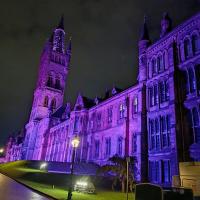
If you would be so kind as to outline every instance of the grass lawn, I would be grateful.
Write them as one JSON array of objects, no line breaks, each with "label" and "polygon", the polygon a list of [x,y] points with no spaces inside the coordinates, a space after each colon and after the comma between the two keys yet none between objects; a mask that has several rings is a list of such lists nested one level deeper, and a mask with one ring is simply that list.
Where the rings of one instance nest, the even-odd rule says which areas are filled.
[{"label": "grass lawn", "polygon": [[[66,188],[70,185],[68,185],[69,176],[66,174],[47,173],[47,172],[36,169],[38,168],[33,167],[32,162],[26,161],[18,161],[16,162],[8,163],[0,165],[0,172],[4,173],[10,177],[15,179],[39,191],[49,195],[57,199],[62,200],[66,199],[67,195],[67,190],[64,188]],[[88,194],[73,192],[73,200],[122,200],[126,198],[126,197],[125,193],[111,191],[110,188],[106,188],[101,187],[101,184],[106,181],[108,180],[106,180],[101,179],[99,182],[99,177],[97,180],[93,177],[96,188],[96,194]],[[129,193],[129,199],[134,200],[134,197],[133,193]],[[52,185],[54,185],[54,189],[53,190]],[[79,177],[78,175],[76,178]]]}]

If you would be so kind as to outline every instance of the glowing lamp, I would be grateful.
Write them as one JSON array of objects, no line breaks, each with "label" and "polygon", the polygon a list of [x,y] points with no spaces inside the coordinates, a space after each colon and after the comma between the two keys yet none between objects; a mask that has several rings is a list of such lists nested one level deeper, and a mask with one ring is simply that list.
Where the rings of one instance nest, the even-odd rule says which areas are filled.
[{"label": "glowing lamp", "polygon": [[43,163],[40,165],[40,169],[45,169],[47,165],[47,163]]},{"label": "glowing lamp", "polygon": [[3,148],[0,148],[0,152],[1,154],[5,151],[4,150]]},{"label": "glowing lamp", "polygon": [[78,147],[80,142],[79,137],[77,137],[77,136],[73,138],[71,142],[73,148],[77,148]]}]

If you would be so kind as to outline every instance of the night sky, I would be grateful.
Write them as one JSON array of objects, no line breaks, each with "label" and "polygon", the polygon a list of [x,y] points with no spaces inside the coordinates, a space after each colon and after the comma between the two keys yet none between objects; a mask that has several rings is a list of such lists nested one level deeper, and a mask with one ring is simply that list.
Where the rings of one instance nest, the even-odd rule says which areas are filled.
[{"label": "night sky", "polygon": [[45,41],[50,35],[52,30],[58,23],[61,14],[64,14],[65,20],[65,30],[67,39],[72,35],[72,56],[71,67],[66,85],[65,100],[74,103],[76,97],[79,91],[84,95],[93,98],[97,95],[102,96],[107,88],[111,88],[114,85],[121,88],[125,88],[136,83],[137,73],[137,42],[144,15],[148,15],[148,20],[150,36],[153,42],[159,38],[160,20],[163,12],[168,11],[173,21],[173,27],[179,24],[189,17],[200,11],[200,0],[56,0],[36,0],[4,1],[0,0],[0,65],[1,69],[0,88],[0,145],[5,143],[7,136],[19,130],[28,120],[32,103],[33,93],[36,83],[39,61],[39,57]]}]

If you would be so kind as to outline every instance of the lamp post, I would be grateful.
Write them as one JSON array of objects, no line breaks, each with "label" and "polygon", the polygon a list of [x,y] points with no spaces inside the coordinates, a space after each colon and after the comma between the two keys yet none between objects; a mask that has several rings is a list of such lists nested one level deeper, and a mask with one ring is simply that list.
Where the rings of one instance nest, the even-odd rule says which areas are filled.
[{"label": "lamp post", "polygon": [[127,178],[126,181],[127,179],[126,188],[126,200],[128,200],[128,193],[129,179],[129,167],[130,157],[126,157],[126,165],[127,163],[126,167],[127,167],[126,171],[127,175],[126,173]]},{"label": "lamp post", "polygon": [[73,150],[72,153],[71,169],[70,174],[70,187],[68,191],[68,193],[67,200],[72,200],[72,196],[73,182],[74,165],[75,157],[76,149],[79,145],[80,141],[78,136],[75,136],[72,140],[72,142],[71,142]]}]

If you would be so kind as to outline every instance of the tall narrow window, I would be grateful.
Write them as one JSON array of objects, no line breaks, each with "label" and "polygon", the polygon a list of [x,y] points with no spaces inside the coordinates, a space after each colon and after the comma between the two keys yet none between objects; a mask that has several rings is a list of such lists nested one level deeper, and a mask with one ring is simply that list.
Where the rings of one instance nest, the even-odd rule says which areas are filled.
[{"label": "tall narrow window", "polygon": [[200,65],[196,65],[195,68],[195,72],[197,85],[197,89],[200,90]]},{"label": "tall narrow window", "polygon": [[164,64],[163,59],[163,55],[159,55],[161,56],[158,56],[157,61],[158,71],[161,72],[164,70]]},{"label": "tall narrow window", "polygon": [[198,52],[200,49],[200,37],[196,36],[198,35],[193,35],[192,38],[192,48],[194,53]]},{"label": "tall narrow window", "polygon": [[165,102],[165,85],[163,81],[159,83],[160,93],[160,99],[161,103]]},{"label": "tall narrow window", "polygon": [[132,136],[132,154],[136,153],[137,151],[137,136],[135,132]]},{"label": "tall narrow window", "polygon": [[171,180],[171,173],[170,160],[163,160],[162,165],[162,178],[164,183],[169,183]]},{"label": "tall narrow window", "polygon": [[198,108],[194,108],[192,109],[193,121],[193,128],[195,141],[196,143],[200,143],[200,130],[199,119],[199,115],[197,109]]},{"label": "tall narrow window", "polygon": [[117,143],[117,154],[120,156],[122,156],[122,145],[123,141],[122,137],[119,137]]},{"label": "tall narrow window", "polygon": [[101,126],[101,113],[97,113],[97,127],[100,128]]},{"label": "tall narrow window", "polygon": [[105,151],[106,157],[110,156],[111,152],[111,138],[106,138],[106,153]]},{"label": "tall narrow window", "polygon": [[56,109],[56,100],[54,98],[51,102],[51,109]]},{"label": "tall narrow window", "polygon": [[155,121],[155,125],[156,139],[156,149],[160,149],[160,130],[159,121],[156,117]]},{"label": "tall narrow window", "polygon": [[58,78],[56,78],[55,87],[56,89],[60,89],[61,88],[60,83],[60,79]]},{"label": "tall narrow window", "polygon": [[108,123],[112,123],[112,107],[109,107],[107,111],[108,113]]},{"label": "tall narrow window", "polygon": [[190,88],[190,92],[193,93],[196,89],[196,82],[193,69],[191,68],[188,69],[189,80]]},{"label": "tall narrow window", "polygon": [[155,100],[154,105],[156,105],[158,104],[158,85],[154,85],[154,102]]},{"label": "tall narrow window", "polygon": [[155,125],[154,120],[150,120],[150,128],[149,126],[150,131],[151,145],[151,149],[155,149],[156,145],[156,141],[154,140],[156,140],[155,131]]},{"label": "tall narrow window", "polygon": [[48,96],[45,96],[44,103],[44,107],[48,107],[49,101],[49,100]]},{"label": "tall narrow window", "polygon": [[133,114],[137,113],[138,111],[138,97],[135,97],[133,100]]},{"label": "tall narrow window", "polygon": [[48,76],[47,83],[45,84],[49,87],[52,87],[53,85],[53,80],[52,76]]},{"label": "tall narrow window", "polygon": [[149,103],[150,107],[154,106],[154,94],[153,87],[150,87],[149,90]]},{"label": "tall narrow window", "polygon": [[153,61],[151,62],[152,66],[152,72],[153,76],[157,73],[157,69],[156,60],[155,58],[151,60]]},{"label": "tall narrow window", "polygon": [[99,158],[99,140],[96,140],[95,143],[95,158]]},{"label": "tall narrow window", "polygon": [[184,42],[184,48],[185,58],[187,59],[190,55],[190,50],[191,46],[190,48],[190,43],[189,39],[186,39]]},{"label": "tall narrow window", "polygon": [[165,100],[168,101],[169,99],[169,82],[167,81],[165,81]]},{"label": "tall narrow window", "polygon": [[119,115],[120,119],[121,119],[125,117],[125,110],[126,108],[124,103],[120,103],[120,108],[119,106],[120,112],[120,117]]}]

